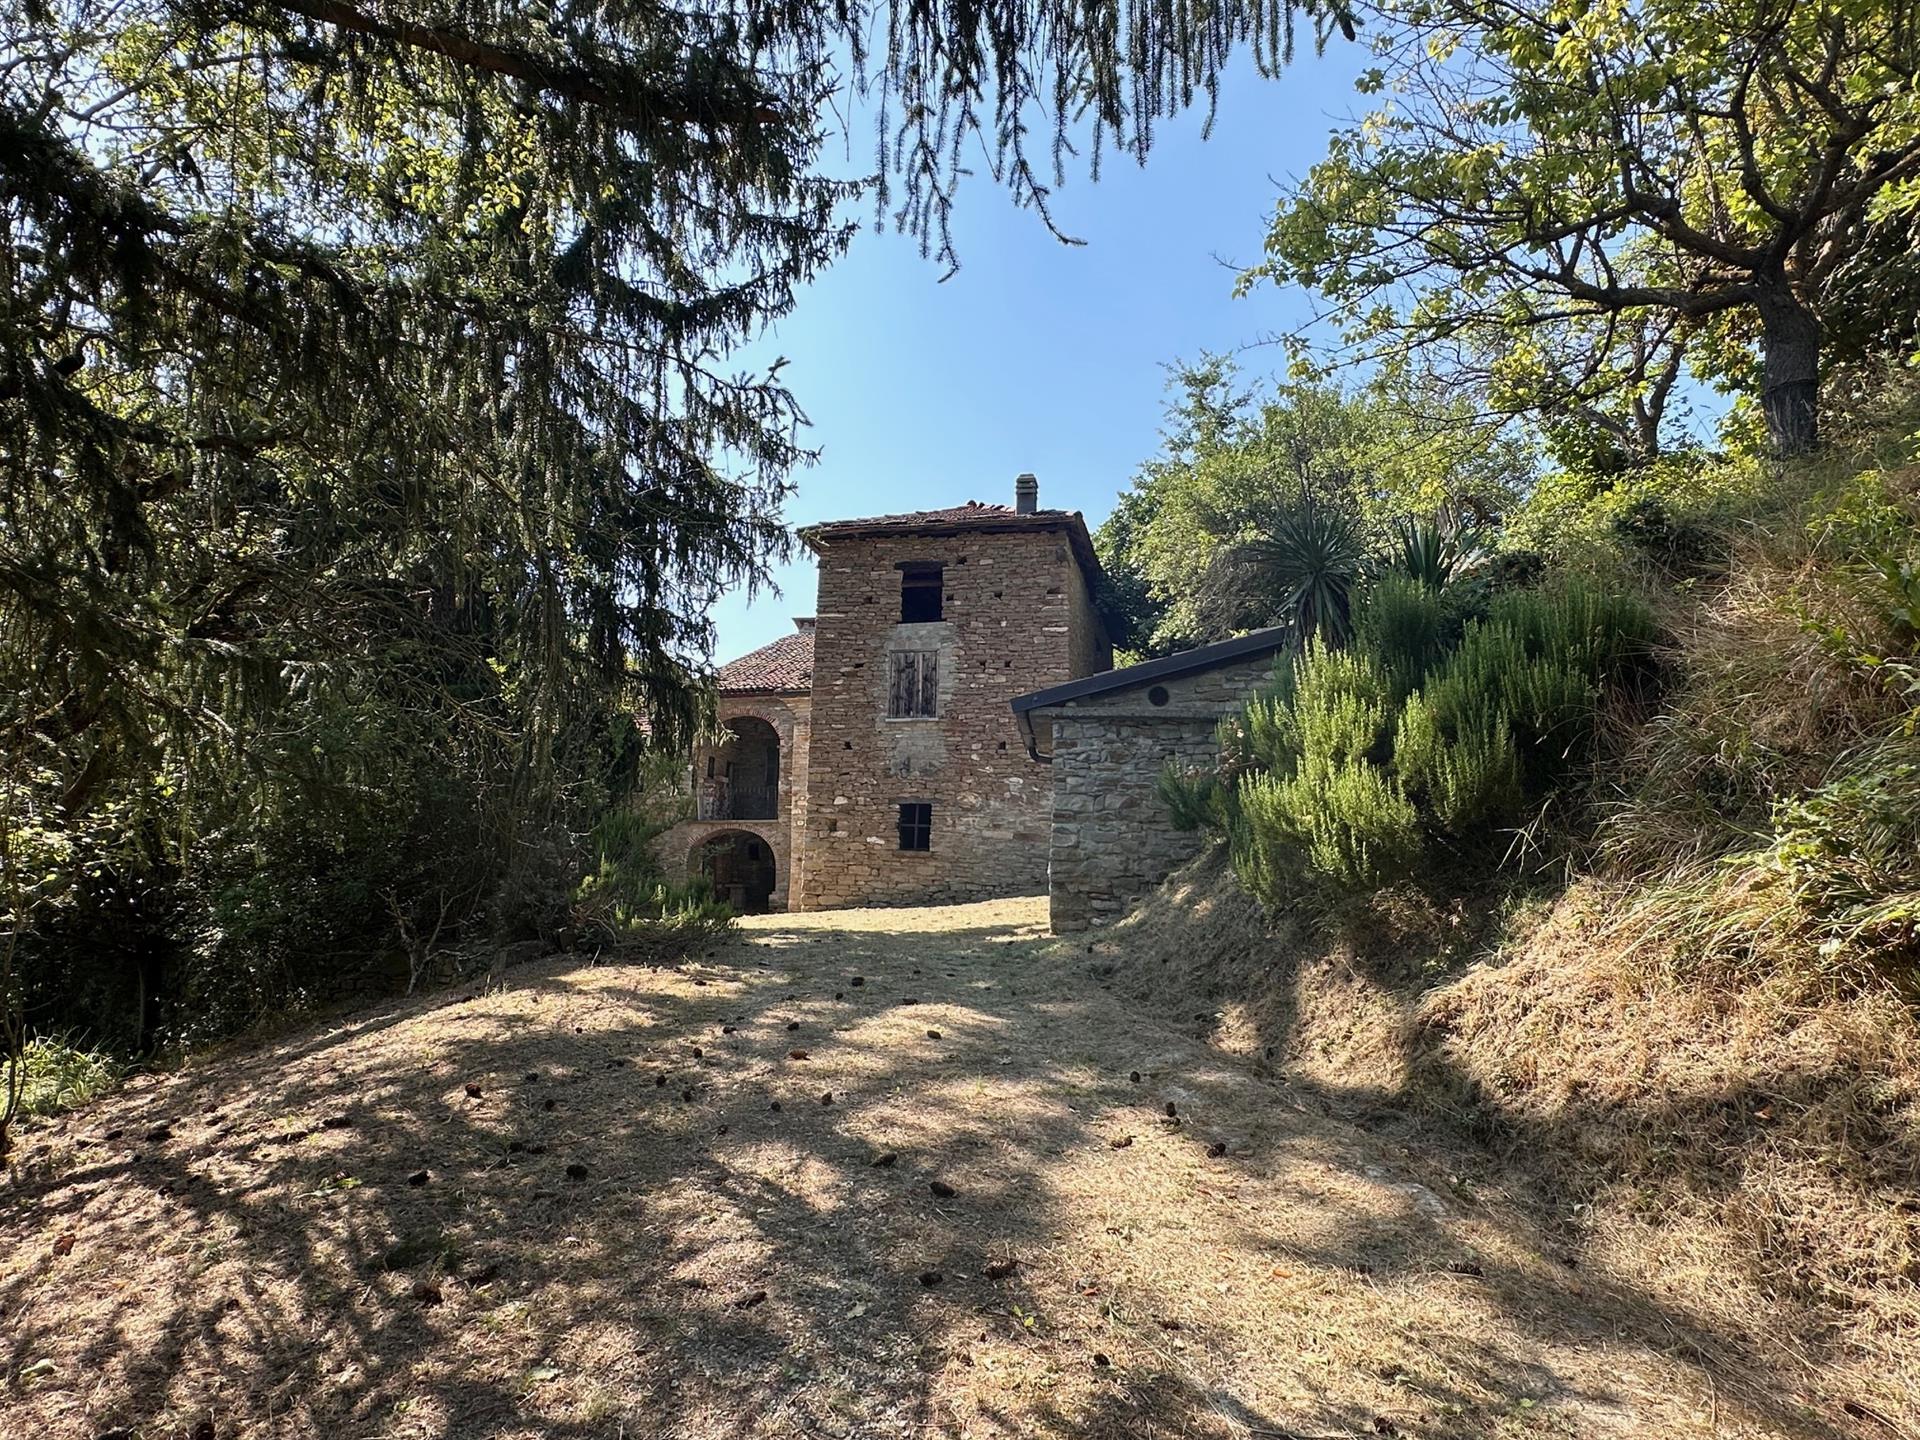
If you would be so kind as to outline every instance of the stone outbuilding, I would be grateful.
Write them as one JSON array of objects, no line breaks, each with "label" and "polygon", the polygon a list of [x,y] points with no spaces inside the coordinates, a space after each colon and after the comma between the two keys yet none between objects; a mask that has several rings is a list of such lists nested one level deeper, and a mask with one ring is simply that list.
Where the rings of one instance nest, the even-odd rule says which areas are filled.
[{"label": "stone outbuilding", "polygon": [[1015,697],[1010,703],[1029,753],[1052,770],[1052,817],[1048,873],[1051,925],[1057,933],[1110,923],[1199,849],[1202,837],[1175,829],[1157,790],[1158,778],[1170,760],[1185,768],[1216,761],[1218,723],[1272,681],[1277,656],[1290,644],[1291,630],[1277,627],[1135,665],[1086,676]]}]

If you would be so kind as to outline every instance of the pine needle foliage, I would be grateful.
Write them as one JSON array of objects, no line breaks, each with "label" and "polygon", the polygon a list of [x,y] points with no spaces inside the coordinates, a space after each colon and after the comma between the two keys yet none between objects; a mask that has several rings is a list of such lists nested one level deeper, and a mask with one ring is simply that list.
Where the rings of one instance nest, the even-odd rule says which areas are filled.
[{"label": "pine needle foliage", "polygon": [[[845,249],[859,203],[874,202],[951,263],[950,205],[980,140],[1002,185],[1043,212],[1085,120],[1096,146],[1145,155],[1158,119],[1215,94],[1219,73],[1238,49],[1271,71],[1289,55],[1296,13],[1322,33],[1342,17],[1319,0],[1253,0],[1214,8],[949,0],[663,6],[623,0],[27,0],[0,13],[0,776],[9,856],[6,933],[38,936],[22,966],[59,977],[78,953],[151,968],[188,1010],[181,975],[243,974],[249,1005],[303,992],[319,956],[464,926],[560,930],[596,815],[632,780],[634,712],[668,749],[701,720],[712,601],[723,586],[760,584],[789,542],[778,511],[805,449],[799,405],[774,373],[741,373],[728,358]],[[850,86],[878,107],[876,177],[831,178],[824,119]]]}]

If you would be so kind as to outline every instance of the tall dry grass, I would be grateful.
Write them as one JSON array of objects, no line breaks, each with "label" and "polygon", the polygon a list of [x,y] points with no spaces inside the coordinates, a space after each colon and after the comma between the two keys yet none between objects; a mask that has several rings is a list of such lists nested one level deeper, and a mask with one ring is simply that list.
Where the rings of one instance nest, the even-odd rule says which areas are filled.
[{"label": "tall dry grass", "polygon": [[[1595,787],[1599,821],[1559,898],[1497,917],[1498,877],[1457,916],[1439,908],[1408,925],[1405,896],[1383,895],[1334,935],[1287,915],[1254,926],[1252,904],[1219,871],[1190,873],[1116,936],[1140,989],[1180,991],[1219,1003],[1224,1041],[1266,1047],[1300,1084],[1385,1101],[1454,1123],[1502,1152],[1580,1246],[1584,1264],[1633,1280],[1703,1334],[1772,1358],[1824,1415],[1920,1417],[1920,723],[1920,392],[1906,390],[1820,458],[1715,492],[1741,497],[1712,516],[1714,559],[1683,574],[1648,574],[1666,638],[1658,700],[1614,715]],[[1480,937],[1463,960],[1458,936]]]}]

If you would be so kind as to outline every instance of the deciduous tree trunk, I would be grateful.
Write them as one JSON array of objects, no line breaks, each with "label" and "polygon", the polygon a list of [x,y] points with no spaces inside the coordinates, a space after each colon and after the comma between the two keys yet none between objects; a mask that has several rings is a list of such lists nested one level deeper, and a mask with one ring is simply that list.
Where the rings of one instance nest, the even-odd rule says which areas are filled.
[{"label": "deciduous tree trunk", "polygon": [[1790,294],[1763,295],[1758,306],[1762,320],[1762,405],[1771,445],[1779,456],[1800,455],[1813,449],[1818,442],[1819,364],[1824,335],[1819,319]]}]

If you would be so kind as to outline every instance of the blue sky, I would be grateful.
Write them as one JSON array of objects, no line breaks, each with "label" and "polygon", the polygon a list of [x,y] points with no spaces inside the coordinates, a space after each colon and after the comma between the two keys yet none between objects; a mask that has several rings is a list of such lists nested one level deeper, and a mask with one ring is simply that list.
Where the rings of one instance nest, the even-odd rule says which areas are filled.
[{"label": "blue sky", "polygon": [[[1256,259],[1280,184],[1321,158],[1331,126],[1363,108],[1351,82],[1368,59],[1364,48],[1335,41],[1323,57],[1305,53],[1278,80],[1264,81],[1247,65],[1227,76],[1213,135],[1203,142],[1198,113],[1164,125],[1146,167],[1108,155],[1098,183],[1073,172],[1053,200],[1060,228],[1088,243],[1066,247],[980,173],[961,197],[955,227],[963,269],[947,282],[907,237],[865,229],[844,259],[808,289],[792,313],[744,358],[755,364],[787,356],[786,378],[812,422],[808,443],[822,451],[821,464],[801,473],[786,515],[792,524],[982,501],[1011,503],[1014,476],[1025,470],[1039,476],[1042,506],[1078,509],[1096,527],[1159,440],[1167,363],[1209,351],[1233,351],[1306,320],[1307,299],[1268,287],[1240,301],[1232,298],[1233,265]],[[725,661],[790,630],[792,616],[813,613],[813,565],[803,555],[779,571],[782,596],[729,594],[716,607],[717,660]],[[1241,358],[1249,375],[1277,374],[1285,365],[1277,348],[1252,348]],[[854,154],[871,153],[871,134],[859,132]]]}]

